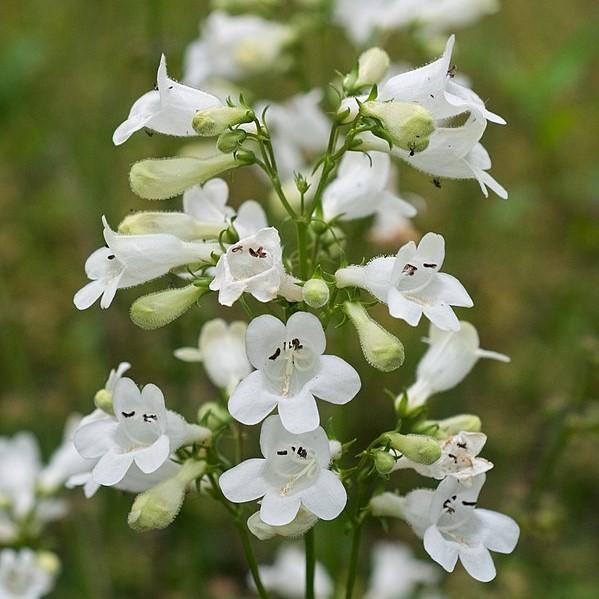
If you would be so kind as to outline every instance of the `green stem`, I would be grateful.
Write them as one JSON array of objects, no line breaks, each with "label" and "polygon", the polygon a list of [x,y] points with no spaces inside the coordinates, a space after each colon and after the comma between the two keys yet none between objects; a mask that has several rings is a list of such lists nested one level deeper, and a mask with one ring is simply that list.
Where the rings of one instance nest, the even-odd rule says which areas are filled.
[{"label": "green stem", "polygon": [[315,597],[314,583],[315,571],[315,552],[314,529],[312,527],[304,536],[305,546],[306,568],[305,576],[306,586],[306,590],[305,599],[314,599]]},{"label": "green stem", "polygon": [[255,585],[258,593],[261,599],[268,599],[269,597],[267,592],[261,580],[258,565],[246,525],[240,521],[236,521],[236,525],[239,531],[247,562]]},{"label": "green stem", "polygon": [[307,238],[307,222],[302,218],[296,220],[297,241],[299,258],[300,268],[300,276],[303,281],[307,280],[308,276],[308,261]]},{"label": "green stem", "polygon": [[357,574],[362,528],[362,521],[353,522],[353,530],[351,550],[350,561],[347,581],[345,599],[352,599]]}]

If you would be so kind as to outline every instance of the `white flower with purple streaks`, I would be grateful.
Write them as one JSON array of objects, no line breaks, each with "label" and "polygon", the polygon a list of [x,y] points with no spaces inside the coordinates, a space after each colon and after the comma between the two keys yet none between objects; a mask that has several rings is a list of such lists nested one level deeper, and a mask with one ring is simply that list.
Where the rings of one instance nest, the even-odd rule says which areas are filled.
[{"label": "white flower with purple streaks", "polygon": [[178,413],[166,410],[163,394],[159,388],[152,384],[146,385],[141,391],[131,379],[123,378],[117,383],[113,398],[114,416],[100,414],[81,425],[74,437],[75,447],[82,457],[93,460],[98,460],[92,471],[92,476],[96,483],[107,486],[117,485],[126,477],[132,467],[136,467],[144,474],[154,473],[167,463],[172,453],[182,446],[205,440],[211,435],[208,429],[195,425],[188,424]]},{"label": "white flower with purple streaks", "polygon": [[319,427],[309,433],[291,434],[283,426],[279,416],[271,416],[263,423],[260,436],[260,446],[263,458],[249,459],[222,474],[218,482],[225,497],[236,504],[261,499],[260,520],[272,526],[282,526],[293,522],[302,506],[320,519],[331,520],[337,517],[345,507],[347,496],[344,486],[336,475],[328,469],[330,461],[329,442],[323,429]]},{"label": "white flower with purple streaks", "polygon": [[428,554],[448,572],[452,572],[459,558],[466,570],[473,578],[485,583],[495,578],[496,570],[490,552],[511,553],[516,546],[519,536],[519,527],[513,519],[507,516],[493,511],[476,508],[479,493],[485,481],[486,474],[480,474],[468,486],[454,477],[448,477],[441,482],[436,491],[425,489],[419,489],[408,494],[406,498],[409,509],[405,510],[404,516],[417,535],[424,539],[424,547]]},{"label": "white flower with purple streaks", "polygon": [[337,287],[357,286],[367,290],[380,301],[388,305],[391,316],[402,319],[412,326],[417,326],[423,314],[440,329],[453,331],[460,329],[460,324],[451,306],[471,307],[473,302],[461,283],[454,277],[448,274],[439,272],[445,258],[445,243],[441,234],[427,233],[417,246],[412,240],[402,246],[395,257],[388,256],[376,258],[364,266],[350,266],[336,271]]},{"label": "white flower with purple streaks", "polygon": [[249,325],[246,336],[246,351],[251,364],[257,369],[240,382],[229,400],[229,411],[236,420],[245,424],[256,424],[262,420],[277,406],[284,427],[292,433],[303,433],[313,430],[319,425],[320,420],[315,397],[341,406],[354,398],[361,386],[360,377],[353,367],[337,356],[323,354],[326,347],[326,337],[318,317],[306,312],[295,312],[285,324],[270,314],[256,317]]},{"label": "white flower with purple streaks", "polygon": [[222,105],[221,101],[213,95],[181,84],[168,77],[165,56],[162,55],[157,74],[157,82],[156,89],[148,92],[141,96],[133,105],[128,117],[122,124],[118,126],[113,135],[113,141],[116,146],[125,142],[135,132],[145,128],[164,134],[176,136],[195,136],[196,134],[192,126],[192,121],[196,111]]}]

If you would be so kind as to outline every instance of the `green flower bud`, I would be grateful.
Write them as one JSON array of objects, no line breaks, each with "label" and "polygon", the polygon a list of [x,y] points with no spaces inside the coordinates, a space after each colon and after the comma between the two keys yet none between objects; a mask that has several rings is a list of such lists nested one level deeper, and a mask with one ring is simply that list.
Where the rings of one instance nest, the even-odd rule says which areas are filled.
[{"label": "green flower bud", "polygon": [[173,477],[164,481],[151,489],[139,495],[135,499],[128,517],[128,524],[134,531],[141,532],[165,528],[171,524],[178,514],[182,506],[188,485],[196,479],[204,474],[206,467],[206,463],[190,460],[185,462],[178,473]]},{"label": "green flower bud", "polygon": [[360,111],[363,115],[373,117],[380,120],[395,145],[413,154],[424,151],[429,146],[429,138],[435,129],[433,118],[429,111],[416,103],[392,101],[388,102],[371,101],[361,104]]},{"label": "green flower bud", "polygon": [[405,504],[405,499],[402,497],[390,492],[385,492],[371,498],[368,508],[372,515],[376,517],[383,517],[402,518],[403,516]]},{"label": "green flower bud", "polygon": [[104,388],[97,392],[94,398],[94,402],[96,407],[101,410],[108,414],[114,414],[113,407],[113,393]]},{"label": "green flower bud", "polygon": [[156,159],[148,159],[135,163],[132,167],[130,173],[130,184],[133,192],[145,199],[157,200],[168,199],[181,194],[186,190],[195,185],[202,184],[213,177],[225,171],[238,167],[243,164],[230,154],[220,153],[209,158],[201,160],[189,157]]},{"label": "green flower bud", "polygon": [[189,241],[213,238],[217,239],[225,227],[224,223],[210,222],[202,222],[182,212],[157,212],[145,211],[128,215],[119,225],[118,232],[127,235],[165,233],[171,234],[185,241]]},{"label": "green flower bud", "polygon": [[480,432],[482,427],[481,419],[478,416],[470,414],[462,414],[442,420],[425,420],[416,427],[415,432],[422,432],[427,430],[438,439],[445,439],[455,435],[461,432]]},{"label": "green flower bud", "polygon": [[358,60],[358,69],[357,78],[354,85],[357,89],[368,86],[375,85],[381,81],[389,67],[390,60],[388,55],[382,48],[374,47],[367,50],[361,54]]},{"label": "green flower bud", "polygon": [[202,404],[198,410],[197,419],[199,423],[212,431],[217,430],[233,420],[226,408],[215,402],[207,402]]},{"label": "green flower bud", "polygon": [[384,372],[390,372],[398,368],[403,364],[405,355],[403,345],[400,340],[385,329],[370,317],[364,307],[357,303],[345,302],[344,310],[357,330],[363,354],[366,360],[375,368]]},{"label": "green flower bud", "polygon": [[130,311],[131,320],[139,327],[148,330],[156,329],[168,324],[180,316],[199,300],[201,296],[207,293],[209,289],[192,284],[185,287],[174,289],[169,289],[139,297],[132,305]]},{"label": "green flower bud", "polygon": [[403,455],[414,462],[421,464],[429,465],[437,461],[441,455],[441,449],[438,442],[433,438],[426,435],[410,434],[402,434],[395,432],[384,433],[382,437],[382,442],[388,442],[392,448],[398,451]]},{"label": "green flower bud", "polygon": [[199,135],[207,137],[219,135],[232,126],[252,121],[254,117],[254,112],[244,107],[217,106],[197,111],[192,121],[192,127]]},{"label": "green flower bud", "polygon": [[388,451],[378,451],[374,452],[373,458],[375,467],[378,473],[384,475],[390,474],[392,472],[396,462],[395,458],[394,458]]},{"label": "green flower bud", "polygon": [[312,308],[319,308],[328,303],[330,294],[328,286],[323,279],[313,278],[305,282],[302,291],[303,300]]},{"label": "green flower bud", "polygon": [[247,133],[241,129],[234,130],[227,130],[220,134],[216,144],[218,150],[224,153],[232,153],[237,151],[241,146],[247,137]]}]

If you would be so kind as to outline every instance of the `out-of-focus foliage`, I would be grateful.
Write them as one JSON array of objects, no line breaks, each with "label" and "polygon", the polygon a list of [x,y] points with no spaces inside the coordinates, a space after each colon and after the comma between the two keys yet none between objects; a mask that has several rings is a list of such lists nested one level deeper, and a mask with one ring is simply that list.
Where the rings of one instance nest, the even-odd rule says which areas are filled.
[{"label": "out-of-focus foliage", "polygon": [[[476,183],[445,182],[439,190],[424,175],[402,168],[401,188],[422,194],[430,208],[415,219],[419,229],[442,232],[449,246],[447,271],[458,275],[476,302],[466,316],[478,326],[484,346],[510,354],[513,362],[508,368],[482,362],[457,390],[434,397],[430,409],[435,418],[465,410],[479,413],[488,436],[487,455],[497,465],[484,493],[485,505],[514,515],[524,527],[520,545],[512,556],[498,558],[498,581],[483,587],[459,571],[446,582],[447,595],[464,599],[507,598],[592,599],[599,589],[598,445],[591,432],[571,433],[585,411],[597,413],[599,350],[599,179],[596,124],[599,119],[596,35],[599,19],[595,0],[560,2],[504,0],[501,12],[459,33],[456,60],[459,71],[468,74],[492,109],[508,119],[508,127],[490,127],[484,141],[494,159],[494,175],[511,191],[508,202],[482,198]],[[160,384],[173,407],[190,417],[214,392],[199,368],[173,359],[172,349],[195,341],[201,322],[220,313],[213,298],[162,331],[148,332],[137,329],[128,320],[128,307],[140,290],[121,293],[110,310],[77,313],[70,298],[84,281],[83,262],[101,239],[100,214],[115,222],[127,211],[146,207],[128,188],[128,165],[142,157],[170,155],[180,145],[176,139],[138,134],[123,147],[113,148],[110,136],[135,99],[150,86],[162,49],[168,54],[171,73],[177,76],[184,48],[195,36],[206,2],[155,0],[101,3],[76,1],[4,0],[0,37],[0,435],[32,428],[47,453],[58,443],[67,413],[88,411],[110,368],[125,359],[133,363],[136,380]],[[131,498],[102,492],[89,503],[76,490],[72,517],[54,528],[52,537],[65,565],[55,597],[134,598],[240,597],[245,575],[240,545],[219,507],[200,497],[191,498],[176,525],[165,531],[140,537],[125,525]],[[425,347],[418,341],[425,329],[412,330],[395,322],[386,324],[403,339],[408,355],[403,369],[386,376],[374,371],[360,395],[334,424],[342,439],[371,437],[390,420],[392,407],[382,389],[398,391],[411,382],[414,365]],[[324,84],[333,69],[347,70],[355,58],[339,30],[331,28],[305,46],[309,66],[304,76],[313,84]],[[349,548],[333,546],[330,532],[339,522],[318,526],[318,557],[333,571],[342,571]],[[432,58],[405,33],[397,33],[386,45],[393,58],[419,63]],[[266,199],[260,181],[244,173],[234,173],[236,199]],[[345,357],[358,364],[363,359],[356,338],[348,334]],[[273,543],[259,544],[259,557],[271,559]],[[403,523],[390,531],[414,542]],[[294,92],[293,74],[283,81],[281,91]],[[265,95],[273,97],[273,81],[264,82]],[[385,534],[373,523],[371,536]],[[231,309],[229,319],[244,315]]]}]

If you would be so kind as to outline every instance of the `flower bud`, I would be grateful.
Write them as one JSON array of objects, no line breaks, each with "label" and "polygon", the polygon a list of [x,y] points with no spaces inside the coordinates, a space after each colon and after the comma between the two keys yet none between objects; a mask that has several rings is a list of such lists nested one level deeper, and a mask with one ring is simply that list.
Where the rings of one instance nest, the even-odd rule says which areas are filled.
[{"label": "flower bud", "polygon": [[430,420],[424,421],[417,426],[417,431],[423,431],[429,429],[436,429],[431,433],[438,439],[445,439],[453,436],[461,432],[480,432],[482,427],[481,419],[478,416],[470,414],[462,414],[442,420]]},{"label": "flower bud", "polygon": [[370,101],[361,104],[360,111],[364,116],[369,116],[380,120],[395,145],[404,150],[409,151],[411,155],[426,149],[429,144],[429,137],[435,129],[433,118],[429,111],[416,103],[392,101],[388,102]]},{"label": "flower bud", "polygon": [[104,388],[97,392],[94,398],[94,403],[97,408],[108,414],[114,414],[113,407],[113,396],[112,392]]},{"label": "flower bud", "polygon": [[222,230],[227,226],[222,223],[214,222],[202,222],[182,212],[158,212],[144,211],[128,215],[119,225],[118,232],[126,235],[167,233],[186,241],[214,238],[218,238]]},{"label": "flower bud", "polygon": [[56,554],[52,552],[48,551],[39,551],[37,554],[37,558],[39,567],[44,571],[53,576],[56,576],[59,572],[61,568],[61,564],[60,560]]},{"label": "flower bud", "polygon": [[364,307],[357,303],[345,302],[344,310],[357,330],[363,354],[371,366],[383,372],[390,372],[398,368],[403,364],[405,355],[403,345],[400,340],[385,329],[370,317]]},{"label": "flower bud", "polygon": [[368,508],[372,515],[376,517],[383,517],[402,518],[405,504],[405,499],[402,497],[390,492],[385,492],[371,498]]},{"label": "flower bud", "polygon": [[323,279],[313,278],[304,283],[302,291],[303,300],[312,308],[319,308],[328,303],[330,294],[328,286]]},{"label": "flower bud", "polygon": [[294,520],[287,525],[279,526],[268,525],[260,519],[260,512],[254,513],[247,521],[247,525],[250,531],[260,540],[267,540],[276,536],[291,537],[300,537],[313,527],[319,519],[316,516],[302,506],[299,510]]},{"label": "flower bud", "polygon": [[203,160],[189,157],[156,159],[148,159],[135,163],[132,167],[130,173],[130,184],[133,192],[145,199],[157,200],[168,199],[181,194],[186,190],[196,185],[204,183],[211,178],[227,170],[238,167],[243,164],[230,154],[220,153]]},{"label": "flower bud", "polygon": [[382,48],[374,47],[367,50],[361,54],[358,60],[358,69],[357,78],[354,85],[357,89],[379,83],[384,76],[390,65],[390,60],[388,55]]},{"label": "flower bud", "polygon": [[341,442],[335,439],[331,439],[329,442],[329,449],[330,453],[331,461],[335,461],[341,457],[343,453],[343,446]]},{"label": "flower bud", "polygon": [[403,455],[414,462],[421,464],[430,465],[439,459],[441,455],[441,449],[438,442],[433,438],[426,435],[412,434],[402,434],[395,432],[384,433],[382,437],[382,442],[388,442],[392,448],[398,451]]},{"label": "flower bud", "polygon": [[395,458],[387,451],[377,450],[373,455],[373,459],[375,467],[378,473],[384,475],[390,474],[392,472],[396,462]]},{"label": "flower bud", "polygon": [[216,144],[219,151],[225,153],[232,153],[237,151],[241,146],[247,137],[247,133],[241,129],[234,130],[227,130],[220,134]]},{"label": "flower bud", "polygon": [[233,420],[226,408],[215,402],[207,402],[202,404],[198,410],[197,418],[198,422],[213,431],[217,430]]},{"label": "flower bud", "polygon": [[130,311],[131,320],[139,327],[148,330],[156,329],[168,324],[180,316],[199,300],[202,296],[208,292],[208,288],[192,284],[181,288],[169,289],[149,294],[138,298],[132,305]]},{"label": "flower bud", "polygon": [[185,462],[179,471],[175,476],[160,483],[154,487],[136,497],[128,517],[128,524],[134,531],[141,532],[165,528],[173,522],[181,509],[188,485],[197,478],[204,474],[206,467],[205,462],[190,460]]},{"label": "flower bud", "polygon": [[232,126],[252,121],[254,115],[252,111],[244,107],[218,106],[197,111],[192,121],[192,127],[199,135],[207,137],[219,135]]}]

